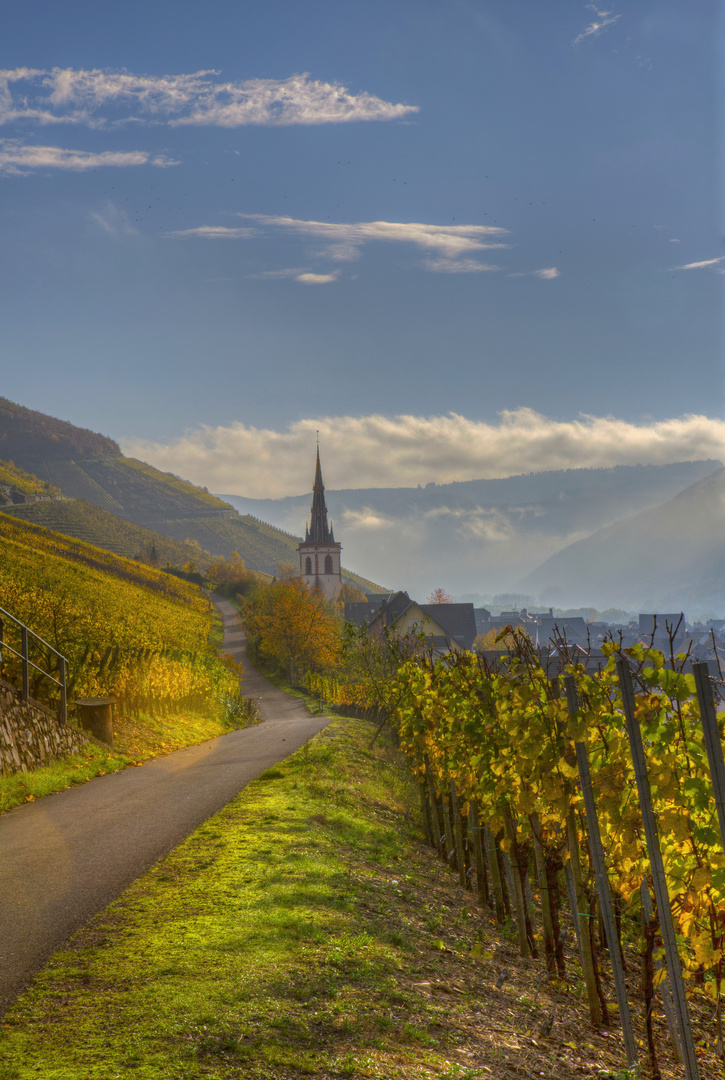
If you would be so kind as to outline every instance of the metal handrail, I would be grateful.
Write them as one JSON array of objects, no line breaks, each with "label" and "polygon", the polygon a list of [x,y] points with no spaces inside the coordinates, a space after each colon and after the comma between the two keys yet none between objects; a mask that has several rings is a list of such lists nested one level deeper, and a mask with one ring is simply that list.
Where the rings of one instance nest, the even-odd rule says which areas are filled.
[{"label": "metal handrail", "polygon": [[[0,607],[0,663],[3,650],[7,651],[20,659],[22,663],[22,697],[26,703],[29,699],[29,671],[31,667],[60,688],[61,695],[60,710],[60,723],[64,726],[67,722],[67,679],[68,661],[66,657],[9,612]],[[32,662],[29,658],[29,637],[46,648],[58,658],[60,679],[54,678],[49,672]],[[4,641],[4,619],[8,619],[21,631],[21,652],[17,651]]]}]

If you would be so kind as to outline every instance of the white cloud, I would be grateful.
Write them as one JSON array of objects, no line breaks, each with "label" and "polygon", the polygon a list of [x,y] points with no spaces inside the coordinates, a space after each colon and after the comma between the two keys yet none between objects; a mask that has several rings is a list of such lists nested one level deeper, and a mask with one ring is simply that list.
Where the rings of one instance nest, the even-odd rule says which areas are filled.
[{"label": "white cloud", "polygon": [[552,280],[560,276],[560,271],[555,267],[549,267],[525,272],[514,272],[507,275],[509,277],[515,277],[534,276],[544,280]]},{"label": "white cloud", "polygon": [[113,151],[94,152],[69,149],[54,146],[22,145],[13,140],[0,140],[0,172],[12,175],[27,175],[31,170],[43,168],[58,168],[73,171],[80,171],[100,167],[125,167],[145,165],[168,167],[179,163],[164,155],[138,151],[119,152]]},{"label": "white cloud", "polygon": [[459,273],[492,272],[500,270],[499,266],[492,264],[482,263],[472,259],[454,259],[442,257],[443,258],[425,259],[424,266],[429,270],[436,273]]},{"label": "white cloud", "polygon": [[381,221],[352,223],[338,223],[295,219],[290,217],[258,214],[239,214],[243,219],[256,221],[261,225],[283,229],[289,232],[331,241],[349,248],[358,248],[368,241],[405,242],[414,244],[426,250],[432,250],[451,258],[485,249],[507,247],[499,239],[509,231],[501,227],[480,225],[462,225],[448,226],[411,222],[405,223]]},{"label": "white cloud", "polygon": [[604,30],[618,21],[622,15],[615,14],[611,11],[604,11],[599,9],[595,3],[589,3],[585,6],[595,12],[595,18],[587,28],[574,39],[573,44],[576,45],[590,37],[596,37]]},{"label": "white cloud", "polygon": [[[498,270],[498,267],[480,262],[471,256],[481,250],[507,248],[501,239],[508,231],[501,227],[469,224],[448,226],[413,222],[404,223],[383,221],[351,223],[325,222],[297,219],[284,216],[240,213],[238,217],[251,222],[256,230],[279,229],[291,234],[326,242],[326,248],[317,254],[326,256],[334,262],[352,261],[359,257],[361,248],[368,242],[408,243],[434,255],[422,263],[430,271],[447,273],[465,273]],[[251,234],[250,227],[238,230],[222,226],[201,226],[167,234],[172,238],[204,237],[209,238],[243,238]]]},{"label": "white cloud", "polygon": [[295,276],[296,281],[306,284],[327,284],[337,280],[339,271],[327,274],[322,274],[311,272],[304,272]]},{"label": "white cloud", "polygon": [[361,529],[371,531],[376,531],[390,528],[396,525],[396,521],[369,507],[363,507],[362,510],[357,510],[345,508],[342,515],[345,526],[351,529]]},{"label": "white cloud", "polygon": [[187,74],[157,76],[132,74],[127,71],[20,68],[0,71],[0,124],[27,120],[45,124],[71,122],[97,127],[127,121],[216,126],[231,128],[247,125],[280,126],[394,120],[419,111],[417,106],[390,103],[364,91],[356,94],[340,84],[311,79],[307,72],[284,79],[253,79],[242,81],[222,81],[219,71],[205,70]]},{"label": "white cloud", "polygon": [[169,444],[127,439],[122,445],[125,452],[215,490],[254,497],[275,497],[303,492],[309,488],[309,465],[318,429],[329,488],[414,486],[420,483],[499,477],[528,472],[579,467],[609,467],[621,464],[650,463],[655,464],[709,458],[725,460],[725,421],[698,415],[637,424],[610,417],[581,416],[575,420],[557,421],[526,408],[502,412],[497,422],[487,423],[452,414],[432,417],[401,416],[325,417],[300,420],[282,431],[254,428],[243,424],[195,429]]},{"label": "white cloud", "polygon": [[715,267],[725,259],[725,255],[711,259],[690,263],[670,268],[673,270],[686,270],[706,268]]},{"label": "white cloud", "polygon": [[254,235],[256,230],[248,227],[202,226],[203,227],[172,231],[165,234],[166,238],[190,238],[194,237],[208,239],[242,239]]}]

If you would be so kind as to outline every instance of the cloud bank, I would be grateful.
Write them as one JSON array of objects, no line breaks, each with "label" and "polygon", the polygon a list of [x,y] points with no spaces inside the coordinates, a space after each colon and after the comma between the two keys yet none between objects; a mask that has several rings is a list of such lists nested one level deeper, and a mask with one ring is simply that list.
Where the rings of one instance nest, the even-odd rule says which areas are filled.
[{"label": "cloud bank", "polygon": [[305,493],[309,488],[317,430],[319,434],[326,481],[330,488],[393,487],[499,477],[556,469],[603,467],[633,464],[659,464],[708,458],[725,460],[725,421],[696,415],[638,424],[610,417],[581,416],[575,420],[557,421],[526,407],[502,412],[495,423],[472,420],[456,414],[430,417],[400,416],[327,417],[301,420],[280,431],[238,424],[216,427],[202,426],[167,444],[135,439],[120,441],[124,452],[216,491],[259,498]]},{"label": "cloud bank", "polygon": [[0,123],[33,122],[37,124],[79,123],[98,128],[120,123],[165,123],[173,126],[200,125],[233,128],[248,125],[280,126],[394,120],[419,111],[417,106],[390,103],[367,92],[353,93],[341,84],[313,80],[307,72],[284,79],[253,79],[241,81],[222,81],[219,71],[207,70],[186,74],[155,76],[103,69],[88,70],[15,68],[0,71]]}]

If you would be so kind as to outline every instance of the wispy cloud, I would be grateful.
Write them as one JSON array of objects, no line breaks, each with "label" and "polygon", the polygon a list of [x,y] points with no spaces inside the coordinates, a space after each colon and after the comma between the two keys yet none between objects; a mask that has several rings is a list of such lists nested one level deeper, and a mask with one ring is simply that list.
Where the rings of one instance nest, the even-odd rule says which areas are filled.
[{"label": "wispy cloud", "polygon": [[92,226],[96,231],[107,237],[115,239],[122,237],[135,237],[140,236],[139,232],[129,221],[125,213],[118,208],[115,204],[109,201],[103,209],[90,212],[89,219]]},{"label": "wispy cloud", "polygon": [[340,270],[334,270],[327,273],[314,272],[304,267],[294,267],[264,271],[246,276],[252,279],[263,279],[280,280],[291,279],[307,285],[331,284],[339,278]]},{"label": "wispy cloud", "polygon": [[609,467],[622,464],[650,463],[655,464],[707,458],[725,460],[725,421],[697,415],[639,424],[610,417],[581,416],[571,421],[557,421],[527,408],[502,412],[496,422],[475,421],[455,414],[431,417],[403,416],[323,417],[300,420],[281,431],[256,428],[242,424],[195,429],[169,444],[127,439],[122,445],[125,452],[214,490],[254,497],[271,497],[302,493],[309,488],[309,464],[318,430],[325,460],[325,478],[330,488],[408,486],[434,481],[439,483],[572,467]]},{"label": "wispy cloud", "polygon": [[81,171],[101,167],[125,167],[145,165],[168,167],[179,163],[166,155],[151,153],[144,151],[109,151],[95,152],[62,148],[57,146],[23,145],[14,140],[0,140],[0,173],[15,175],[25,175],[33,170],[47,168],[55,168],[73,171]]},{"label": "wispy cloud", "polygon": [[464,273],[489,272],[499,271],[501,267],[494,264],[482,263],[474,259],[450,258],[443,257],[439,258],[425,259],[424,266],[432,272],[453,274]]},{"label": "wispy cloud", "polygon": [[592,3],[588,3],[586,7],[595,13],[595,19],[574,39],[573,44],[576,45],[591,37],[595,37],[602,33],[605,29],[618,21],[622,15],[615,14],[611,11],[600,10],[596,4]]},{"label": "wispy cloud", "polygon": [[418,112],[418,106],[390,103],[367,92],[354,93],[341,84],[313,80],[307,72],[284,79],[253,79],[242,81],[224,81],[215,69],[186,74],[155,76],[103,69],[88,70],[19,68],[0,71],[0,123],[27,121],[43,124],[81,123],[96,127],[128,122],[166,123],[172,125],[207,125],[230,128],[248,125],[279,126],[393,120]]},{"label": "wispy cloud", "polygon": [[186,238],[221,239],[244,239],[256,234],[256,229],[249,227],[202,226],[202,227],[171,231],[165,234],[167,238]]},{"label": "wispy cloud", "polygon": [[512,272],[506,276],[515,278],[519,277],[534,276],[543,280],[552,280],[560,276],[560,271],[555,267],[548,267],[530,271],[520,272]]},{"label": "wispy cloud", "polygon": [[[408,243],[433,254],[423,263],[430,271],[448,273],[466,273],[494,270],[498,267],[483,263],[472,257],[477,251],[509,247],[499,239],[507,234],[507,230],[501,227],[469,224],[447,226],[413,222],[405,223],[381,221],[352,223],[321,222],[274,215],[252,214],[238,214],[244,221],[253,223],[251,228],[261,232],[267,229],[274,229],[324,242],[327,246],[319,253],[335,262],[351,261],[359,257],[362,247],[369,242]],[[168,233],[168,238],[235,238],[249,236],[250,226],[242,230],[220,226],[201,226]]]},{"label": "wispy cloud", "polygon": [[675,270],[688,270],[718,267],[721,262],[725,261],[725,256],[724,256],[714,258],[673,267],[670,269]]},{"label": "wispy cloud", "polygon": [[339,272],[336,271],[331,273],[325,274],[310,272],[304,272],[295,276],[295,280],[301,283],[315,285],[332,283],[337,280]]}]

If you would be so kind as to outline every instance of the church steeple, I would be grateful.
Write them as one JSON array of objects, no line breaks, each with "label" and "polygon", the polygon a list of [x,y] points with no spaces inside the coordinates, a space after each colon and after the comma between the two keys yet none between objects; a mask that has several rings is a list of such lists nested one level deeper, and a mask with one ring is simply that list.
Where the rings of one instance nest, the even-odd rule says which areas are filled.
[{"label": "church steeple", "polygon": [[310,525],[306,530],[306,542],[323,543],[334,542],[334,536],[327,520],[327,511],[324,494],[324,486],[322,478],[319,449],[318,445],[317,453],[315,477],[313,489],[313,496]]},{"label": "church steeple", "polygon": [[341,544],[335,541],[332,525],[328,521],[318,442],[314,485],[310,521],[305,530],[305,540],[298,545],[299,573],[300,578],[310,590],[320,592],[329,600],[336,600],[342,587],[341,563]]}]

